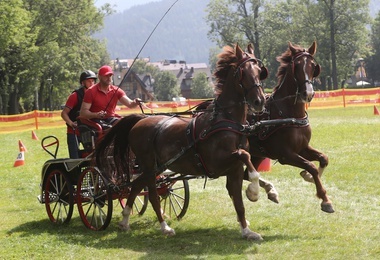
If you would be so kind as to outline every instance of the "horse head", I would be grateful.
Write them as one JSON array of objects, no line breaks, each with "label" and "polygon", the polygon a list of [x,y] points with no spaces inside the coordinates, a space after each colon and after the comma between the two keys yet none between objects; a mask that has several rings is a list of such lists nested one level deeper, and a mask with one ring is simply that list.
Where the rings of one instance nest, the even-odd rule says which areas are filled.
[{"label": "horse head", "polygon": [[298,46],[294,46],[289,42],[288,46],[292,57],[290,65],[291,65],[291,71],[293,78],[295,82],[296,90],[296,101],[301,101],[302,103],[306,103],[311,102],[315,94],[313,86],[314,79],[320,74],[321,69],[319,64],[315,61],[314,56],[317,46],[315,40],[308,49],[304,49]]},{"label": "horse head", "polygon": [[258,112],[263,110],[265,103],[265,96],[262,85],[261,81],[267,78],[268,74],[267,68],[263,65],[261,61],[255,57],[254,53],[254,49],[252,44],[248,44],[247,49],[248,50],[244,52],[236,43],[235,48],[236,57],[238,61],[237,62],[234,74],[235,78],[238,82],[237,86],[238,86],[237,90],[244,98],[244,102],[246,102],[251,110]]},{"label": "horse head", "polygon": [[218,96],[218,102],[224,103],[226,107],[239,106],[242,108],[247,106],[249,110],[260,112],[264,108],[265,100],[265,95],[262,86],[261,81],[267,77],[268,73],[267,69],[262,65],[261,61],[256,58],[254,54],[253,46],[250,43],[247,47],[247,51],[242,50],[237,43],[234,47],[226,46],[223,49],[224,51],[218,55],[218,60],[215,72],[214,73],[216,80],[215,90]]}]

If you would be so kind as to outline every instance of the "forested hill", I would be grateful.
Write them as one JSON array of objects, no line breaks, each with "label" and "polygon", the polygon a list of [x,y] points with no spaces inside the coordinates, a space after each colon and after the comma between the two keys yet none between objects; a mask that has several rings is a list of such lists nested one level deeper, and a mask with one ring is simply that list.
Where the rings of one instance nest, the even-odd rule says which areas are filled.
[{"label": "forested hill", "polygon": [[[188,0],[186,1],[179,1],[167,14],[155,31],[141,53],[139,57],[150,57],[152,61],[158,61],[166,59],[184,60],[189,63],[208,62],[208,55],[210,47],[214,45],[207,37],[208,27],[204,18],[206,13],[205,10],[209,1],[207,0]],[[119,13],[114,14],[106,18],[104,30],[100,33],[96,34],[96,38],[107,38],[107,47],[112,59],[119,58],[133,58],[136,56],[153,29],[172,4],[173,0],[164,0],[160,2],[153,2],[148,4],[136,6]]]},{"label": "forested hill", "polygon": [[[209,29],[204,18],[206,14],[205,10],[210,0],[188,0],[177,2],[165,17],[144,48],[139,57],[150,57],[152,61],[158,61],[166,59],[184,60],[189,63],[196,63],[203,62],[208,63],[209,57],[209,48],[215,45],[207,37],[207,33]],[[104,29],[95,35],[98,38],[107,38],[107,47],[111,59],[120,58],[134,58],[137,54],[158,22],[173,3],[173,0],[163,0],[158,2],[152,2],[147,4],[134,6],[122,12],[120,10],[116,13],[106,18]],[[377,0],[371,0],[369,5],[371,16],[375,17],[380,9],[380,2]]]}]

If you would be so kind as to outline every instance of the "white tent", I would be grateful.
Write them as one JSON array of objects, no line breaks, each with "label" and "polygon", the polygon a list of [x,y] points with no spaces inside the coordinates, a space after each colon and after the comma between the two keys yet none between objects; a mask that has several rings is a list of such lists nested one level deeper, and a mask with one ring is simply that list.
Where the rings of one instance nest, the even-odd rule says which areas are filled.
[{"label": "white tent", "polygon": [[356,86],[359,86],[370,85],[370,83],[365,81],[358,81],[356,84]]}]

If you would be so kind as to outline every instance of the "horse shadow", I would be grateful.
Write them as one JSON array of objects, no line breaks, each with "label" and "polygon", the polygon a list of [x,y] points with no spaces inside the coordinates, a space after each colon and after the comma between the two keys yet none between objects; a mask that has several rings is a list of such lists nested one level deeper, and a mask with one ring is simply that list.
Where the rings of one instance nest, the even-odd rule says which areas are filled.
[{"label": "horse shadow", "polygon": [[240,234],[235,227],[222,226],[202,227],[189,230],[183,230],[179,224],[176,228],[177,235],[170,237],[163,236],[159,230],[158,225],[156,229],[151,227],[157,224],[154,219],[140,219],[131,224],[132,232],[120,231],[118,227],[113,223],[104,231],[93,231],[84,227],[79,217],[73,217],[69,224],[63,225],[55,225],[48,220],[31,221],[12,228],[7,233],[8,237],[17,233],[21,237],[35,237],[42,234],[52,236],[52,240],[74,245],[82,245],[86,247],[97,249],[114,249],[121,248],[143,253],[146,256],[141,259],[154,257],[160,259],[168,256],[179,257],[187,257],[190,255],[213,255],[222,257],[231,254],[254,254],[258,253],[258,246],[262,243],[272,243],[282,240],[293,240],[298,238],[290,235],[285,235],[263,236],[264,240],[259,242],[248,241],[240,237]]}]

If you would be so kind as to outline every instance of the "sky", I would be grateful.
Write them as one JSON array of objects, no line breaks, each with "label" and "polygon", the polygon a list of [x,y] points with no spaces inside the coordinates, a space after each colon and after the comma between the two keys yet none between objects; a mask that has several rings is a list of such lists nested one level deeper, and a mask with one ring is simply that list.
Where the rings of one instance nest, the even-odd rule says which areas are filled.
[{"label": "sky", "polygon": [[95,4],[95,6],[99,7],[107,3],[109,3],[117,12],[121,12],[131,7],[136,5],[140,5],[152,2],[161,1],[159,0],[94,0]]}]

